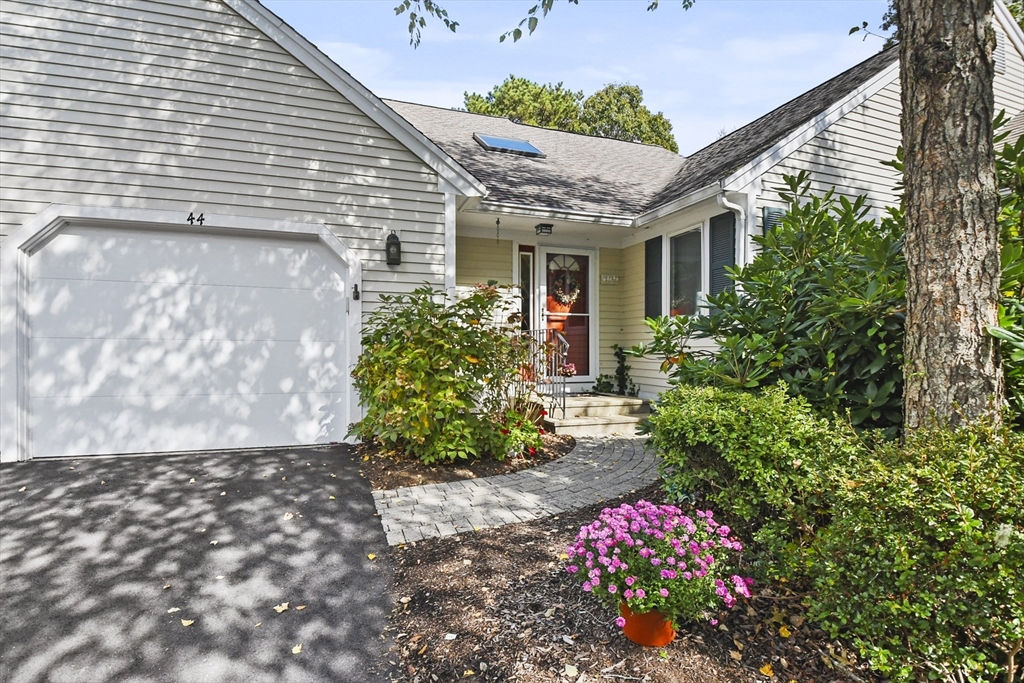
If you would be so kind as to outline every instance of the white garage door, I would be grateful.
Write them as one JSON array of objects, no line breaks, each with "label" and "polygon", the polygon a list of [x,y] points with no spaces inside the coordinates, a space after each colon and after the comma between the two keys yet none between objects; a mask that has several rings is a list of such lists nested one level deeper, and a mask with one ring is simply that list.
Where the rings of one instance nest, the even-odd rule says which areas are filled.
[{"label": "white garage door", "polygon": [[27,378],[25,382],[28,453],[31,457],[262,447],[340,441],[346,436],[349,398],[348,309],[353,280],[349,265],[314,237],[200,233],[124,227],[73,227],[65,229],[30,257],[25,311],[27,315]]}]

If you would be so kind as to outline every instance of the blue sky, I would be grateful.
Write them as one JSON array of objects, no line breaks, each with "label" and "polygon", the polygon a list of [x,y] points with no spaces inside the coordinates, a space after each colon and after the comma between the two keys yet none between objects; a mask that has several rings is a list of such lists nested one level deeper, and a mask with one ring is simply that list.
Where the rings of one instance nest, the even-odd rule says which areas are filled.
[{"label": "blue sky", "polygon": [[647,0],[581,0],[579,6],[560,1],[531,37],[499,44],[498,35],[516,26],[532,3],[527,0],[441,0],[460,25],[454,35],[435,20],[428,25],[419,49],[409,46],[406,20],[393,14],[397,0],[262,0],[265,4],[379,96],[446,107],[462,107],[464,91],[485,93],[511,74],[546,83],[559,83],[588,95],[606,84],[628,82],[642,87],[648,107],[664,113],[672,123],[681,154],[691,153],[716,139],[722,130],[731,131],[880,50],[880,38],[848,35],[849,28],[865,20],[876,28],[886,7],[886,0],[700,0],[687,12],[678,0],[662,0],[659,10],[646,12]]}]

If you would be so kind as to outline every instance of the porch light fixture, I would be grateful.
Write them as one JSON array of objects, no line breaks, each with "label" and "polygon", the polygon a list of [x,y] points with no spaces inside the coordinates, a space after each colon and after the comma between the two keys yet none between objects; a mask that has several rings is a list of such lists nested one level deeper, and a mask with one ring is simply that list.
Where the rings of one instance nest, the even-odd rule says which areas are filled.
[{"label": "porch light fixture", "polygon": [[553,224],[546,224],[542,223],[535,226],[535,233],[537,236],[546,235],[551,235],[553,230]]},{"label": "porch light fixture", "polygon": [[386,252],[386,264],[390,266],[401,264],[401,242],[395,231],[391,231],[391,233],[387,236],[385,248]]}]

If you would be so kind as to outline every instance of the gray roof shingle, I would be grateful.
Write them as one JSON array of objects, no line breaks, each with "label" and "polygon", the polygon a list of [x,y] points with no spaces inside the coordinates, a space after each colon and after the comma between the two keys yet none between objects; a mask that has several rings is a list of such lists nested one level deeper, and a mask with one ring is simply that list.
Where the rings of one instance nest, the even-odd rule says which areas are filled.
[{"label": "gray roof shingle", "polygon": [[[488,201],[619,216],[633,216],[641,211],[682,165],[684,158],[661,147],[577,134],[514,123],[508,119],[385,99],[388,105],[484,183],[489,190]],[[533,158],[486,150],[472,138],[474,133],[527,140],[545,154],[545,158]]]},{"label": "gray roof shingle", "polygon": [[[805,123],[871,79],[898,59],[897,47],[879,53],[685,158],[660,147],[578,134],[518,124],[504,118],[391,100],[384,102],[445,151],[488,187],[487,201],[617,216],[633,216],[667,203],[723,179],[776,144],[797,127]],[[486,150],[473,139],[474,132],[529,141],[547,156],[539,159]]]},{"label": "gray roof shingle", "polygon": [[726,177],[769,149],[792,131],[858,88],[898,59],[898,48],[894,47],[870,57],[848,70],[782,105],[766,115],[727,135],[689,156],[670,183],[654,197],[647,208],[653,208],[672,201]]}]

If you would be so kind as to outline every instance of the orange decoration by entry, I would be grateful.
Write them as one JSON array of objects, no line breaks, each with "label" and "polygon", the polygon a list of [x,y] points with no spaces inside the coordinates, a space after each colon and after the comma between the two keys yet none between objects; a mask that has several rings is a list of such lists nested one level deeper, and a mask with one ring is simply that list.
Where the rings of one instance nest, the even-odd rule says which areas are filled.
[{"label": "orange decoration by entry", "polygon": [[633,642],[647,647],[662,647],[673,641],[677,633],[670,622],[663,614],[655,610],[641,614],[634,614],[625,602],[619,604],[619,612],[626,621],[622,629],[625,636]]}]

